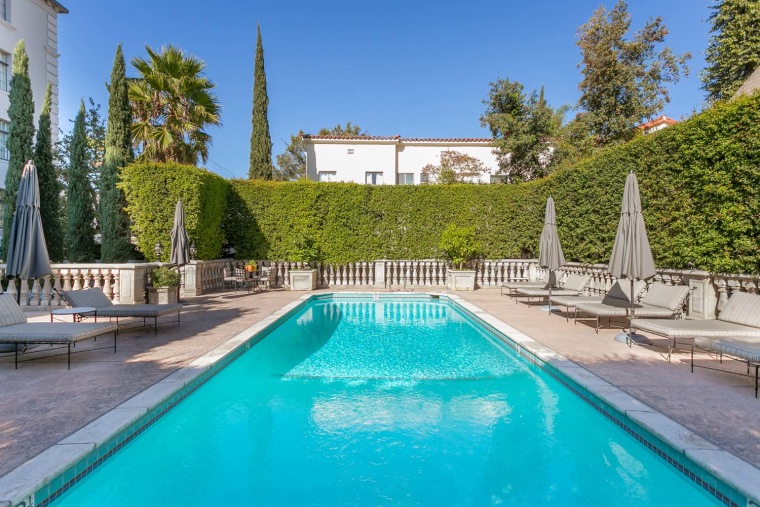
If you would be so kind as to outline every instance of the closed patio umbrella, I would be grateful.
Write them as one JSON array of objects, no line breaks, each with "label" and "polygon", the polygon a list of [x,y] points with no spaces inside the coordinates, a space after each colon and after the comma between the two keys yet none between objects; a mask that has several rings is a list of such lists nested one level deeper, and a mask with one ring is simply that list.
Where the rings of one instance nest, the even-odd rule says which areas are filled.
[{"label": "closed patio umbrella", "polygon": [[561,266],[565,264],[565,260],[558,236],[556,225],[556,215],[554,201],[550,195],[547,200],[544,221],[544,225],[539,242],[539,266],[550,271],[549,286],[549,305],[540,309],[551,312],[551,293],[552,287],[555,281],[555,276],[554,272]]},{"label": "closed patio umbrella", "polygon": [[[643,280],[656,274],[655,266],[648,240],[642,210],[639,188],[635,174],[631,171],[627,177],[623,197],[621,215],[608,268],[608,272],[615,277],[629,279],[631,288],[630,297],[631,308],[630,320],[634,320],[635,310],[635,303],[634,284],[635,280]],[[633,341],[645,341],[644,337],[639,335],[634,336],[632,332],[618,334],[615,339],[619,341],[625,340],[629,345]]]},{"label": "closed patio umbrella", "polygon": [[[175,207],[175,212],[173,228],[170,233],[171,239],[171,249],[170,262],[176,265],[178,270],[183,266],[189,263],[190,259],[190,243],[188,235],[185,228],[184,213],[184,208],[181,200],[178,200]],[[184,285],[184,270],[182,270],[182,285]],[[180,300],[180,303],[187,304],[188,301]]]},{"label": "closed patio umbrella", "polygon": [[181,200],[177,200],[175,209],[174,224],[170,234],[171,236],[171,251],[170,262],[179,267],[189,263],[190,257],[189,251],[190,243],[188,235],[185,228],[184,213],[184,208]]},{"label": "closed patio umbrella", "polygon": [[[8,255],[6,269],[6,276],[10,279],[17,278],[24,280],[35,278],[52,273],[40,213],[40,194],[37,173],[33,161],[29,160],[23,170],[17,195],[16,204],[7,251]],[[20,287],[17,296],[17,301],[20,305]]]}]

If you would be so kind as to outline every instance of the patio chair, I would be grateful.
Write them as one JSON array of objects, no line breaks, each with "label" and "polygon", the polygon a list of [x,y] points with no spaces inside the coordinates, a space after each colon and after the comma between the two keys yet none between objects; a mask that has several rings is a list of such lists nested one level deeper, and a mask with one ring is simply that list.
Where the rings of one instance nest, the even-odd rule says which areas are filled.
[{"label": "patio chair", "polygon": [[[730,298],[716,320],[692,320],[662,321],[650,319],[633,319],[632,326],[633,330],[650,332],[667,338],[669,347],[668,360],[672,350],[676,348],[678,339],[694,339],[694,346],[721,353],[737,356],[749,361],[760,361],[756,351],[760,344],[760,296],[736,291]],[[743,357],[738,351],[743,351]]]},{"label": "patio chair", "polygon": [[[540,281],[515,281],[502,283],[500,287],[500,294],[504,296],[506,288],[506,294],[510,296],[514,295],[519,288],[548,288],[548,284],[550,283],[552,272],[547,270],[542,280]],[[554,278],[556,284],[557,277],[561,277],[561,273],[555,273]]]},{"label": "patio chair", "polygon": [[167,304],[113,304],[105,295],[100,288],[91,288],[91,289],[61,292],[61,296],[70,307],[95,307],[95,322],[100,317],[108,317],[109,321],[115,317],[118,330],[119,318],[143,318],[143,324],[147,326],[146,319],[152,318],[154,322],[154,334],[157,334],[158,318],[176,312],[177,316],[176,323],[180,325],[180,313],[183,305],[179,303]]},{"label": "patio chair", "polygon": [[18,369],[19,350],[24,346],[30,344],[63,344],[67,346],[67,368],[70,369],[71,361],[71,348],[76,342],[114,332],[114,353],[116,349],[116,337],[117,325],[110,323],[68,323],[28,322],[26,316],[12,296],[5,294],[0,294],[0,344],[14,344],[15,356],[15,368]]},{"label": "patio chair", "polygon": [[[648,288],[646,294],[634,302],[635,315],[650,318],[667,319],[680,317],[683,310],[683,306],[690,293],[689,287],[681,285],[671,286],[653,282]],[[593,316],[596,320],[595,330],[598,334],[601,318],[607,317],[610,325],[612,318],[630,318],[631,306],[627,291],[624,290],[625,283],[618,284],[619,291],[610,291],[600,303],[586,302],[576,304],[575,313],[576,322],[583,314]],[[643,285],[642,281],[639,286]]]},{"label": "patio chair", "polygon": [[236,283],[236,278],[231,267],[227,267],[223,268],[223,287],[225,290],[228,286],[232,286]]},{"label": "patio chair", "polygon": [[550,296],[580,296],[591,279],[591,275],[568,274],[562,286],[551,290],[551,295],[548,288],[519,288],[513,296],[518,303],[519,298],[526,297],[529,303],[534,298],[539,298],[546,301]]},{"label": "patio chair", "polygon": [[233,290],[237,291],[239,286],[246,289],[250,294],[252,285],[254,281],[243,268],[235,268],[234,271],[235,289]]},{"label": "patio chair", "polygon": [[262,267],[260,271],[257,275],[255,279],[257,287],[262,288],[262,290],[269,291],[270,286],[274,285],[276,272],[270,267]]}]

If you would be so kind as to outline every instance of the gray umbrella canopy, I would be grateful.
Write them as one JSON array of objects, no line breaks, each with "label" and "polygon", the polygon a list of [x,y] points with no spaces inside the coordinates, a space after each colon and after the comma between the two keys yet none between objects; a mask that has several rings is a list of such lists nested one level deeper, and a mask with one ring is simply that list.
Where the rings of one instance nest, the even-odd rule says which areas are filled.
[{"label": "gray umbrella canopy", "polygon": [[547,201],[544,221],[544,225],[539,242],[539,265],[552,271],[556,270],[566,263],[558,236],[556,225],[556,216],[554,199],[550,196]]},{"label": "gray umbrella canopy", "polygon": [[656,274],[655,266],[648,240],[642,210],[640,194],[636,176],[631,172],[627,177],[622,204],[621,215],[608,269],[609,273],[618,278],[628,278],[632,280],[649,278]]},{"label": "gray umbrella canopy", "polygon": [[189,249],[189,238],[185,229],[184,212],[184,208],[182,202],[178,199],[175,209],[174,225],[171,231],[171,253],[170,262],[178,266],[188,264],[190,260]]},{"label": "gray umbrella canopy", "polygon": [[[630,300],[631,306],[630,317],[631,323],[635,317],[635,304],[634,281],[649,278],[656,274],[655,266],[648,240],[642,210],[640,194],[637,179],[632,171],[627,177],[623,197],[621,215],[615,240],[608,268],[609,273],[618,278],[628,278],[631,285]],[[632,332],[624,337],[629,344],[633,341],[638,341]],[[623,336],[619,335],[615,338],[622,341]]]},{"label": "gray umbrella canopy", "polygon": [[52,273],[40,213],[40,194],[37,173],[34,163],[30,159],[23,169],[17,196],[16,204],[8,246],[8,256],[6,270],[6,275],[10,278],[31,279]]},{"label": "gray umbrella canopy", "polygon": [[[549,299],[551,299],[551,290],[555,282],[555,277],[554,272],[561,266],[565,264],[565,259],[562,250],[557,231],[555,206],[553,198],[549,196],[546,206],[544,221],[544,226],[539,241],[539,266],[550,270],[549,288]],[[548,311],[551,312],[551,301],[548,307]]]}]

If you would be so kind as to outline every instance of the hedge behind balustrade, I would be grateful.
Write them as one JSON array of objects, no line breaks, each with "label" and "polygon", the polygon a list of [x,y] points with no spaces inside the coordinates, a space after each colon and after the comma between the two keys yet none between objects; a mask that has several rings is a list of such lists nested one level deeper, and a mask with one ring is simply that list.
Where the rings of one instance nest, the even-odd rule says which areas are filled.
[{"label": "hedge behind balustrade", "polygon": [[[475,226],[483,258],[536,257],[546,198],[555,197],[559,234],[567,261],[607,263],[617,226],[626,173],[634,169],[639,179],[645,216],[655,260],[659,267],[686,268],[692,261],[697,268],[718,272],[760,272],[760,94],[729,104],[720,104],[686,122],[608,150],[539,181],[516,185],[468,185],[370,186],[344,183],[229,181],[202,172],[214,185],[201,186],[201,191],[221,195],[225,184],[230,187],[223,233],[240,258],[275,259],[286,260],[294,256],[305,242],[317,248],[323,261],[338,263],[361,260],[429,258],[440,257],[437,246],[447,225]],[[166,219],[153,216],[163,205],[156,192],[178,184],[165,175],[181,168],[139,169],[140,179],[132,178],[133,194],[140,199],[128,198],[136,224],[136,234],[152,234],[139,244],[151,247],[157,236],[150,227],[165,227],[167,238],[174,203],[166,207]],[[220,223],[205,216],[210,225],[195,228],[197,244],[221,246],[221,232],[210,223]],[[155,189],[149,192],[138,190],[139,185]],[[184,174],[200,170],[181,167]],[[221,206],[214,206],[214,218]]]},{"label": "hedge behind balustrade", "polygon": [[127,210],[133,223],[132,231],[137,238],[137,246],[149,261],[157,260],[154,249],[159,239],[163,246],[162,261],[169,261],[171,245],[170,232],[173,225],[176,201],[182,200],[185,212],[185,224],[190,239],[195,242],[198,259],[218,259],[224,240],[222,225],[226,210],[230,183],[214,173],[191,166],[176,164],[136,163],[128,166],[122,171],[120,186],[124,191],[127,201]]}]

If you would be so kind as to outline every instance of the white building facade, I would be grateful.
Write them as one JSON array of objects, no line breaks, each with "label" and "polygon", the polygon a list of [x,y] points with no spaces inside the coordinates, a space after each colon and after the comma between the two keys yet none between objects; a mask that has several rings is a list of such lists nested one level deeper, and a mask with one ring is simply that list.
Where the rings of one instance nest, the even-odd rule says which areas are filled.
[{"label": "white building facade", "polygon": [[352,182],[361,184],[390,185],[402,184],[413,185],[424,183],[423,167],[429,164],[440,165],[441,154],[448,151],[454,151],[479,159],[488,170],[479,176],[477,182],[488,183],[496,180],[499,167],[491,139],[483,138],[402,138],[398,136],[383,137],[379,136],[315,136],[306,134],[302,136],[306,157],[307,178],[316,181]]},{"label": "white building facade", "polygon": [[52,104],[51,117],[53,142],[57,142],[58,128],[58,15],[68,13],[67,9],[57,1],[49,0],[0,0],[0,188],[4,187],[9,155],[7,147],[9,124],[8,114],[10,85],[12,74],[12,58],[14,49],[19,40],[24,40],[29,60],[29,71],[35,108],[35,128],[36,128],[48,81],[52,84]]}]

